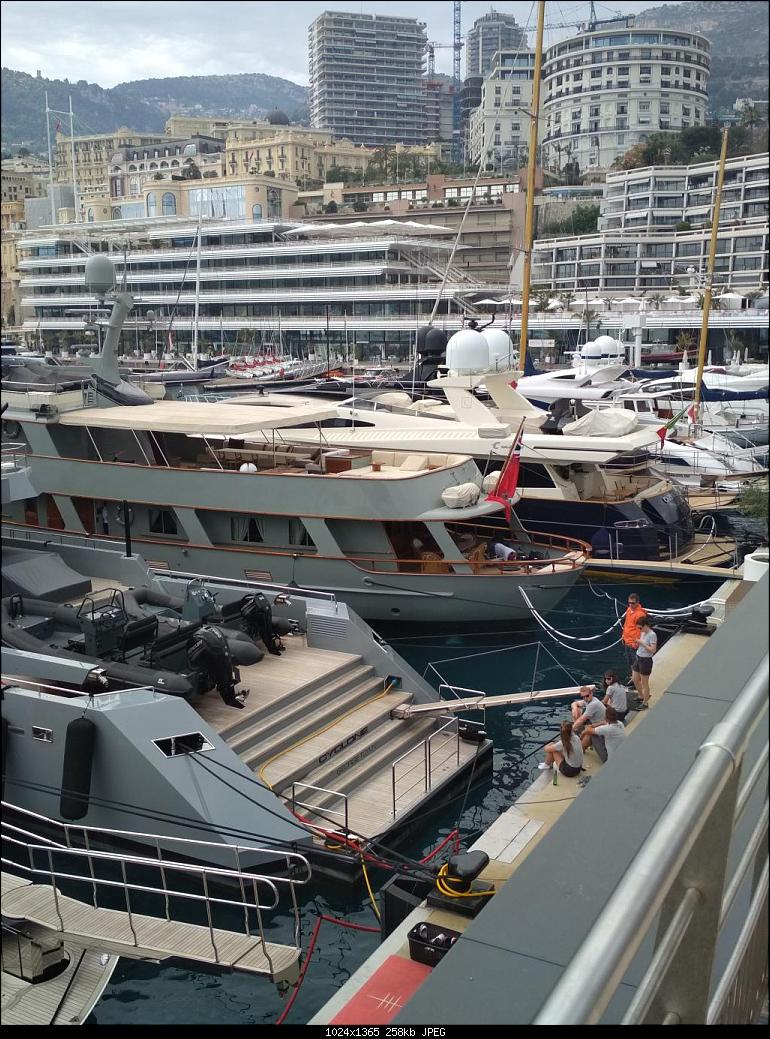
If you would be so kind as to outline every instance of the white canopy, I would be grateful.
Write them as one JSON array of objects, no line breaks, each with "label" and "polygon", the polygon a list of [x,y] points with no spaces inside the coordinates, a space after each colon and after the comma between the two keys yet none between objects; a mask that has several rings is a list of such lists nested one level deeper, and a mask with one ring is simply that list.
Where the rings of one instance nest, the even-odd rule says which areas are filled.
[{"label": "white canopy", "polygon": [[617,301],[621,304],[639,304],[642,300],[632,297],[627,297]]},{"label": "white canopy", "polygon": [[480,300],[476,301],[476,305],[504,306],[510,301],[506,300],[507,299],[499,300],[488,298]]},{"label": "white canopy", "polygon": [[741,300],[745,297],[741,294],[731,290],[729,291],[724,291],[719,295],[718,299],[737,299]]},{"label": "white canopy", "polygon": [[561,300],[555,298],[549,299],[546,309],[550,311],[564,308],[564,305]]},{"label": "white canopy", "polygon": [[589,306],[602,306],[606,307],[608,304],[606,299],[597,297],[590,300],[588,303]]},{"label": "white canopy", "polygon": [[413,221],[400,221],[392,219],[385,219],[374,221],[355,221],[344,224],[339,223],[317,224],[308,223],[293,228],[285,232],[286,236],[296,236],[305,234],[347,236],[394,234],[405,235],[418,235],[452,234],[452,229],[438,225],[429,225]]},{"label": "white canopy", "polygon": [[139,430],[193,435],[220,434],[234,437],[255,432],[289,427],[303,423],[320,421],[336,416],[336,409],[325,402],[291,408],[265,407],[216,403],[173,401],[158,401],[148,405],[90,408],[63,413],[58,420],[61,425],[84,426],[97,428]]}]

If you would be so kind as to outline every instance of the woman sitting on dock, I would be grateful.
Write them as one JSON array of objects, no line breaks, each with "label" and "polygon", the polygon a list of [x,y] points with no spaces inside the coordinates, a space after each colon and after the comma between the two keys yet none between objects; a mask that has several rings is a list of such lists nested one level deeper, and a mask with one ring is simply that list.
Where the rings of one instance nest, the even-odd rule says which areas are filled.
[{"label": "woman sitting on dock", "polygon": [[614,671],[605,671],[603,678],[603,682],[605,693],[602,701],[605,707],[613,707],[619,721],[624,722],[628,712],[627,691],[625,687],[619,681]]},{"label": "woman sitting on dock", "polygon": [[579,737],[573,733],[573,725],[571,721],[562,721],[560,729],[560,738],[556,741],[545,746],[545,761],[537,766],[539,770],[547,770],[552,769],[555,762],[558,769],[565,777],[574,778],[580,774],[583,762],[583,749]]}]

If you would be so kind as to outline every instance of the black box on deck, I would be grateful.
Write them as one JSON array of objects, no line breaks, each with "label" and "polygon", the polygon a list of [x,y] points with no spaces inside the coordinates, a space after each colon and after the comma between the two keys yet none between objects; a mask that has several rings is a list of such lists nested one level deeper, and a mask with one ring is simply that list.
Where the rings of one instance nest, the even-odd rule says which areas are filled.
[{"label": "black box on deck", "polygon": [[408,933],[408,939],[411,959],[432,967],[442,958],[460,936],[460,932],[438,926],[430,923],[426,922],[415,925]]}]

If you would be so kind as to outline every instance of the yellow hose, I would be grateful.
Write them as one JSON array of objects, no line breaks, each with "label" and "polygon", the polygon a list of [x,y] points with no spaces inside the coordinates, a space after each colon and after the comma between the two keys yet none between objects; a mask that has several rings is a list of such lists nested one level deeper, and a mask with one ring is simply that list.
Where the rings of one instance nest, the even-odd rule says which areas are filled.
[{"label": "yellow hose", "polygon": [[362,853],[361,858],[362,871],[373,909],[378,920],[381,922],[381,914],[376,901],[369,879],[363,854]]},{"label": "yellow hose", "polygon": [[448,867],[445,863],[440,870],[436,880],[436,886],[439,892],[446,897],[455,898],[485,897],[493,895],[496,889],[493,886],[490,890],[479,891],[458,892],[448,887],[444,880],[448,873]]}]

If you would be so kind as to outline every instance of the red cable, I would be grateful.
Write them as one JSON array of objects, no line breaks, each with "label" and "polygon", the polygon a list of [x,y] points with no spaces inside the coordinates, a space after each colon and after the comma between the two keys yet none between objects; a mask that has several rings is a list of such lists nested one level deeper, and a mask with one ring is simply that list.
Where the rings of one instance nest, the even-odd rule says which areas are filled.
[{"label": "red cable", "polygon": [[323,921],[327,921],[345,928],[375,933],[379,933],[381,928],[357,924],[329,916],[322,913],[318,918],[310,939],[307,955],[293,992],[280,1016],[276,1021],[276,1025],[281,1025],[287,1016],[295,1001],[309,966],[311,959]]},{"label": "red cable", "polygon": [[452,830],[449,834],[432,852],[420,860],[419,859],[420,864],[425,864],[435,857],[452,839],[459,836],[459,830]]}]

